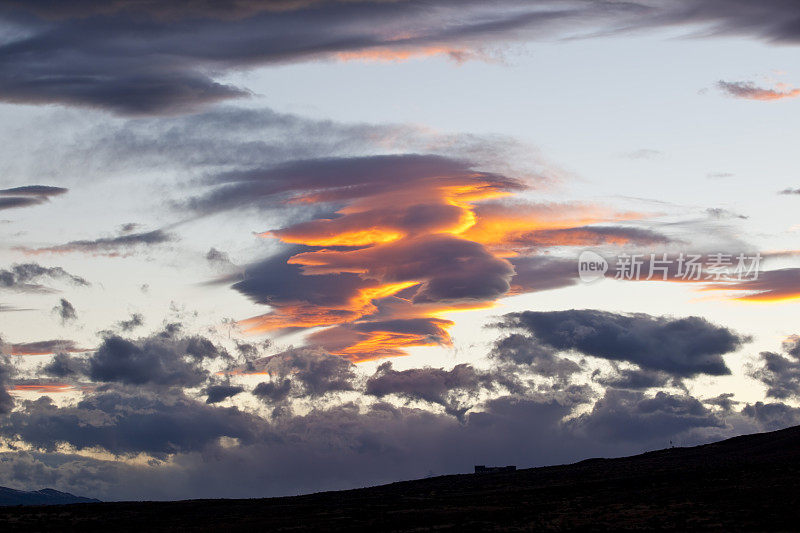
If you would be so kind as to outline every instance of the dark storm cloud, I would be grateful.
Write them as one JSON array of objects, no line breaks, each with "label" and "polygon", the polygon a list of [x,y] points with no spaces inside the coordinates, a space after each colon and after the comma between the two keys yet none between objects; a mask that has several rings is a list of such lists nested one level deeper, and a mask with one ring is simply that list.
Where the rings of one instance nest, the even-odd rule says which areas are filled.
[{"label": "dark storm cloud", "polygon": [[767,387],[766,397],[779,399],[800,398],[800,342],[797,336],[793,336],[783,343],[783,347],[786,353],[782,354],[771,352],[761,352],[759,356],[759,366],[751,365],[748,369],[748,375],[764,383]]},{"label": "dark storm cloud", "polygon": [[85,358],[72,356],[66,353],[57,353],[49,362],[42,367],[42,372],[50,376],[61,378],[77,378],[88,374],[88,365]]},{"label": "dark storm cloud", "polygon": [[72,274],[59,267],[45,267],[35,263],[26,263],[24,264],[16,264],[7,269],[0,269],[0,289],[9,289],[24,292],[52,292],[52,290],[37,282],[45,279],[67,281],[75,285],[82,286],[88,286],[89,282],[78,276]]},{"label": "dark storm cloud", "polygon": [[379,366],[376,372],[367,380],[365,390],[366,394],[378,397],[394,394],[406,399],[422,400],[448,407],[452,406],[454,399],[451,394],[460,392],[468,395],[475,395],[483,388],[492,388],[494,380],[492,376],[478,371],[469,364],[458,364],[450,370],[428,367],[397,371],[392,368],[391,362],[385,362]]},{"label": "dark storm cloud", "polygon": [[254,433],[254,417],[233,408],[210,407],[179,394],[158,396],[137,392],[109,390],[85,398],[73,406],[57,407],[46,397],[22,403],[20,410],[12,412],[0,432],[4,437],[21,439],[37,448],[51,451],[61,444],[69,444],[78,449],[100,447],[116,454],[131,454],[146,453],[156,457],[164,457],[168,454],[183,451],[199,450],[225,436],[236,438],[249,439]]},{"label": "dark storm cloud", "polygon": [[[271,357],[264,369],[277,381],[276,386],[280,389],[282,379],[290,378],[293,383],[299,386],[296,395],[302,397],[317,397],[322,396],[330,392],[349,391],[354,389],[353,382],[355,378],[354,366],[351,362],[321,350],[310,348],[291,349]],[[262,387],[260,395],[265,395],[268,391]]]},{"label": "dark storm cloud", "polygon": [[67,299],[61,298],[59,304],[53,308],[53,312],[58,315],[63,325],[71,321],[77,320],[77,313],[74,307]]},{"label": "dark storm cloud", "polygon": [[177,240],[173,234],[160,230],[155,230],[149,232],[126,234],[115,237],[73,241],[60,245],[36,248],[19,248],[25,252],[30,254],[51,253],[65,253],[78,252],[114,255],[127,252],[136,247],[157,245]]},{"label": "dark storm cloud", "polygon": [[[286,411],[268,420],[232,408],[222,409],[175,393],[156,396],[146,389],[106,389],[71,406],[56,407],[48,399],[23,403],[0,428],[2,436],[28,443],[31,448],[0,459],[0,480],[20,479],[16,484],[43,483],[65,490],[80,486],[91,489],[89,493],[105,499],[132,499],[269,496],[370,485],[435,474],[462,473],[476,462],[528,466],[565,463],[589,457],[626,455],[666,447],[670,440],[686,446],[769,427],[798,423],[798,410],[781,404],[756,404],[726,416],[729,425],[690,396],[611,391],[596,406],[576,418],[569,417],[575,408],[591,401],[591,394],[579,387],[556,394],[527,393],[525,397],[504,396],[485,402],[480,409],[466,414],[460,421],[451,415],[377,402],[365,407],[351,403],[313,408],[298,416]],[[122,455],[143,453],[170,461],[127,463],[45,452],[65,444],[81,449],[104,449]],[[221,443],[221,437],[230,437],[237,445]]]},{"label": "dark storm cloud", "polygon": [[530,371],[537,375],[550,378],[555,378],[562,382],[568,381],[572,375],[581,371],[580,364],[566,358],[558,357],[552,347],[544,345],[532,337],[515,333],[498,340],[490,353],[490,357],[502,363],[510,363],[516,365],[523,365]]},{"label": "dark storm cloud", "polygon": [[[0,415],[8,413],[14,408],[14,400],[8,391],[10,384],[10,379],[14,372],[13,367],[7,355],[0,350]],[[2,344],[2,339],[0,339],[0,347]]]},{"label": "dark storm cloud", "polygon": [[760,401],[753,404],[748,404],[742,408],[742,414],[757,421],[762,429],[766,431],[771,431],[800,424],[800,408],[795,407],[779,402],[765,403]]},{"label": "dark storm cloud", "polygon": [[254,395],[263,400],[274,403],[279,403],[288,399],[291,392],[292,386],[291,380],[284,378],[276,378],[271,381],[258,383],[253,391]]},{"label": "dark storm cloud", "polygon": [[216,385],[209,385],[203,392],[207,395],[206,402],[208,404],[218,403],[226,399],[234,396],[244,391],[244,387],[227,384],[220,384]]},{"label": "dark storm cloud", "polygon": [[630,369],[618,369],[615,373],[610,376],[603,376],[596,379],[597,383],[607,387],[618,389],[637,390],[641,390],[665,387],[671,384],[675,384],[675,380],[669,373],[661,371]]},{"label": "dark storm cloud", "polygon": [[0,14],[14,31],[0,48],[0,98],[9,102],[48,104],[57,103],[97,107],[128,115],[169,114],[190,110],[205,104],[248,95],[247,90],[215,81],[230,70],[329,57],[369,57],[369,53],[419,52],[431,47],[459,61],[479,54],[482,47],[534,38],[585,35],[684,25],[688,32],[702,28],[705,34],[743,34],[766,40],[796,43],[800,38],[796,23],[798,8],[791,2],[776,0],[754,3],[741,0],[712,0],[699,5],[687,0],[666,3],[638,2],[593,2],[583,1],[546,4],[506,0],[494,3],[438,1],[423,3],[409,1],[315,2],[253,4],[239,2],[213,7],[209,4],[165,8],[149,2],[139,3],[119,2],[110,7],[51,8],[23,3],[5,4]]},{"label": "dark storm cloud", "polygon": [[115,336],[106,337],[102,344],[88,359],[88,375],[93,381],[122,383],[132,385],[147,385],[193,387],[202,384],[209,376],[209,371],[202,366],[203,360],[223,357],[227,355],[207,339],[199,337],[178,337],[171,334],[165,335],[158,334],[134,341]]},{"label": "dark storm cloud", "polygon": [[650,398],[641,392],[608,389],[603,398],[596,403],[590,413],[579,417],[576,422],[580,427],[580,431],[594,435],[598,438],[616,441],[636,441],[646,434],[648,439],[674,439],[675,436],[695,428],[724,428],[724,422],[718,418],[697,399],[686,395],[675,395],[664,392],[658,392]]},{"label": "dark storm cloud", "polygon": [[740,402],[733,399],[736,394],[730,393],[724,393],[715,397],[706,399],[703,400],[703,403],[720,407],[723,411],[728,412],[732,412],[735,405],[739,404]]},{"label": "dark storm cloud", "polygon": [[714,325],[700,317],[679,318],[657,317],[644,314],[618,314],[595,310],[570,310],[551,312],[534,312],[530,311],[505,315],[500,325],[507,328],[518,328],[530,332],[540,343],[558,350],[575,350],[581,353],[614,361],[626,361],[637,364],[643,369],[662,370],[680,377],[687,377],[699,374],[723,375],[731,373],[721,356],[737,349],[748,339],[726,328]]}]

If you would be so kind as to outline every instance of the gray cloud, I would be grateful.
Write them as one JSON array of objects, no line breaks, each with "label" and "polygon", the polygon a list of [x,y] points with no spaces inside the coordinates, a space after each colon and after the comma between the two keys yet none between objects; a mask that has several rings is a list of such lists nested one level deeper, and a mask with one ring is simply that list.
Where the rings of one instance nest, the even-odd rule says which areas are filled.
[{"label": "gray cloud", "polygon": [[447,412],[461,418],[469,407],[465,401],[474,396],[482,389],[494,387],[494,377],[488,373],[480,372],[468,364],[458,364],[450,370],[429,367],[397,371],[392,368],[391,361],[380,364],[375,374],[367,380],[364,393],[381,398],[387,395],[393,394],[408,400],[420,400],[444,406]]},{"label": "gray cloud", "polygon": [[271,403],[279,403],[288,399],[292,389],[292,384],[291,380],[284,378],[276,378],[271,381],[258,383],[253,391],[254,395],[261,399]]},{"label": "gray cloud", "polygon": [[38,185],[30,185],[4,189],[0,189],[0,210],[7,209],[31,206],[46,203],[50,197],[66,193],[68,189],[58,187]]},{"label": "gray cloud", "polygon": [[146,385],[192,387],[200,385],[208,379],[209,371],[201,365],[203,361],[229,357],[225,351],[217,347],[207,339],[200,337],[182,337],[169,330],[158,334],[132,341],[114,335],[106,337],[99,348],[87,359],[88,369],[87,375],[94,381],[107,382],[115,382],[132,385]]},{"label": "gray cloud", "polygon": [[73,305],[69,301],[64,298],[61,298],[59,304],[53,308],[53,312],[57,314],[61,320],[62,324],[66,324],[68,322],[77,320],[77,313]]},{"label": "gray cloud", "polygon": [[223,436],[248,439],[254,434],[255,418],[234,408],[213,408],[179,394],[156,396],[139,391],[109,390],[85,398],[73,406],[58,408],[46,397],[22,403],[20,409],[9,415],[8,422],[0,431],[6,438],[19,438],[38,448],[51,451],[64,442],[79,449],[100,447],[116,454],[137,454],[142,452],[163,458],[168,454],[183,451],[199,450]]},{"label": "gray cloud", "polygon": [[[270,357],[264,368],[276,381],[277,390],[283,386],[281,380],[289,378],[295,384],[299,386],[298,390],[293,389],[296,396],[305,397],[317,397],[322,396],[330,392],[349,391],[354,389],[353,382],[355,375],[353,363],[335,355],[330,354],[322,350],[310,348],[299,348],[288,350]],[[267,387],[261,387],[259,394],[273,398],[276,392],[269,391]]]},{"label": "gray cloud", "polygon": [[[0,351],[0,416],[10,412],[14,407],[14,400],[8,391],[10,384],[10,379],[14,372],[13,367],[8,356]],[[2,339],[0,339],[0,344],[2,343]]]},{"label": "gray cloud", "polygon": [[47,375],[60,378],[77,378],[88,374],[89,370],[87,362],[85,358],[72,356],[65,353],[57,353],[51,360],[42,367],[42,372]]},{"label": "gray cloud", "polygon": [[61,195],[67,193],[69,189],[60,187],[39,185],[31,185],[27,186],[22,186],[4,189],[0,189],[0,196],[20,196],[47,197]]},{"label": "gray cloud", "polygon": [[249,95],[246,90],[214,80],[232,70],[375,51],[414,51],[429,46],[449,47],[448,55],[458,60],[476,55],[475,50],[498,44],[543,37],[559,38],[682,25],[690,31],[702,28],[706,35],[746,34],[764,40],[797,43],[800,32],[785,21],[797,18],[797,8],[790,1],[770,0],[756,4],[742,0],[711,0],[700,6],[687,0],[658,4],[647,2],[576,2],[553,4],[531,3],[513,0],[491,3],[439,0],[423,4],[409,1],[321,2],[281,3],[277,10],[272,2],[259,6],[250,2],[238,2],[229,10],[208,5],[165,9],[145,3],[118,2],[107,8],[59,8],[56,13],[37,4],[18,3],[3,5],[0,16],[19,32],[0,47],[0,98],[8,102],[48,104],[55,103],[97,107],[128,115],[174,114],[222,100]]},{"label": "gray cloud", "polygon": [[45,267],[35,263],[26,263],[22,264],[16,264],[7,269],[0,269],[0,288],[8,289],[25,292],[52,292],[52,290],[38,282],[44,279],[48,279],[56,281],[66,281],[79,286],[88,286],[89,282],[82,278],[69,273],[60,267]]},{"label": "gray cloud", "polygon": [[502,363],[511,363],[517,365],[523,365],[530,371],[537,375],[551,378],[555,378],[561,382],[567,382],[573,374],[580,372],[581,368],[579,364],[567,358],[558,357],[552,347],[537,342],[535,338],[515,333],[498,340],[493,347],[489,356]]},{"label": "gray cloud", "polygon": [[174,235],[162,230],[155,230],[149,232],[126,234],[115,237],[101,238],[90,240],[78,240],[55,246],[35,248],[19,248],[24,252],[33,254],[46,253],[69,253],[73,252],[96,253],[114,255],[127,252],[136,247],[162,244],[176,240]]},{"label": "gray cloud", "polygon": [[594,310],[571,310],[551,312],[534,312],[530,311],[505,315],[499,325],[506,328],[517,328],[530,332],[538,342],[558,350],[575,350],[581,353],[614,361],[627,361],[636,364],[645,369],[666,371],[675,376],[686,377],[702,373],[714,375],[722,375],[730,373],[721,355],[734,351],[745,342],[746,338],[726,328],[714,325],[699,316],[678,319],[640,314],[618,314]]},{"label": "gray cloud", "polygon": [[800,398],[800,342],[797,336],[792,336],[784,343],[783,347],[786,353],[780,354],[773,352],[761,352],[759,356],[760,366],[751,365],[748,369],[748,375],[764,383],[767,387],[766,397],[779,399]]},{"label": "gray cloud", "polygon": [[144,324],[144,318],[142,314],[138,313],[132,313],[129,319],[117,322],[117,326],[124,332],[128,332],[141,326]]},{"label": "gray cloud", "polygon": [[615,373],[610,376],[599,377],[596,381],[603,386],[619,389],[640,390],[665,387],[671,384],[681,385],[667,372],[660,371],[633,369],[618,369]]}]

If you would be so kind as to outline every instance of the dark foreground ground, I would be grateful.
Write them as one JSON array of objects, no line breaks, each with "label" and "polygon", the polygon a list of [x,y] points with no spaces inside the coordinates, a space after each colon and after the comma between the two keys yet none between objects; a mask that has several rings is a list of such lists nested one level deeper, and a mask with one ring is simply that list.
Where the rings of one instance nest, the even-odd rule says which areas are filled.
[{"label": "dark foreground ground", "polygon": [[593,459],[570,465],[521,470],[513,473],[446,476],[363,489],[281,498],[244,500],[203,500],[157,503],[142,502],[78,504],[61,506],[0,508],[0,531],[234,531],[369,530],[373,531],[480,530],[510,531],[615,530],[661,529],[683,531],[700,529],[726,531],[747,530],[800,531],[800,426],[776,432],[745,436],[699,447],[669,449],[621,459]]}]

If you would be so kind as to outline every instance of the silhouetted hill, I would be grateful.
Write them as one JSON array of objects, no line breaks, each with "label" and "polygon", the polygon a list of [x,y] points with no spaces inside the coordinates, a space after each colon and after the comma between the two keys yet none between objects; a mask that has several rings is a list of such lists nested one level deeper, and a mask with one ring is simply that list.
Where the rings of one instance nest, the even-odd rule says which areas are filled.
[{"label": "silhouetted hill", "polygon": [[0,506],[35,505],[55,505],[81,503],[97,503],[101,500],[76,496],[71,494],[47,488],[36,491],[22,491],[0,486]]},{"label": "silhouetted hill", "polygon": [[451,475],[361,489],[279,498],[243,500],[202,500],[171,502],[136,502],[81,504],[62,507],[24,507],[0,509],[0,530],[152,531],[157,530],[203,531],[226,530],[300,531],[305,530],[349,531],[491,530],[500,531],[544,530],[630,530],[653,529],[681,531],[701,529],[723,531],[756,530],[800,531],[800,426],[774,432],[744,436],[704,446],[668,449],[620,459],[592,459],[569,465],[520,470],[508,473]]}]

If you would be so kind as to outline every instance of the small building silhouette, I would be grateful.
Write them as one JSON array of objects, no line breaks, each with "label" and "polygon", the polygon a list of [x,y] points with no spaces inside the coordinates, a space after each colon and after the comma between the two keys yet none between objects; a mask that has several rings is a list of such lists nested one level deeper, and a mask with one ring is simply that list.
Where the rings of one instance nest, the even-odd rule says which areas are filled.
[{"label": "small building silhouette", "polygon": [[490,473],[507,472],[511,472],[516,471],[516,465],[500,466],[490,466],[488,467],[484,465],[474,465],[474,473]]}]

